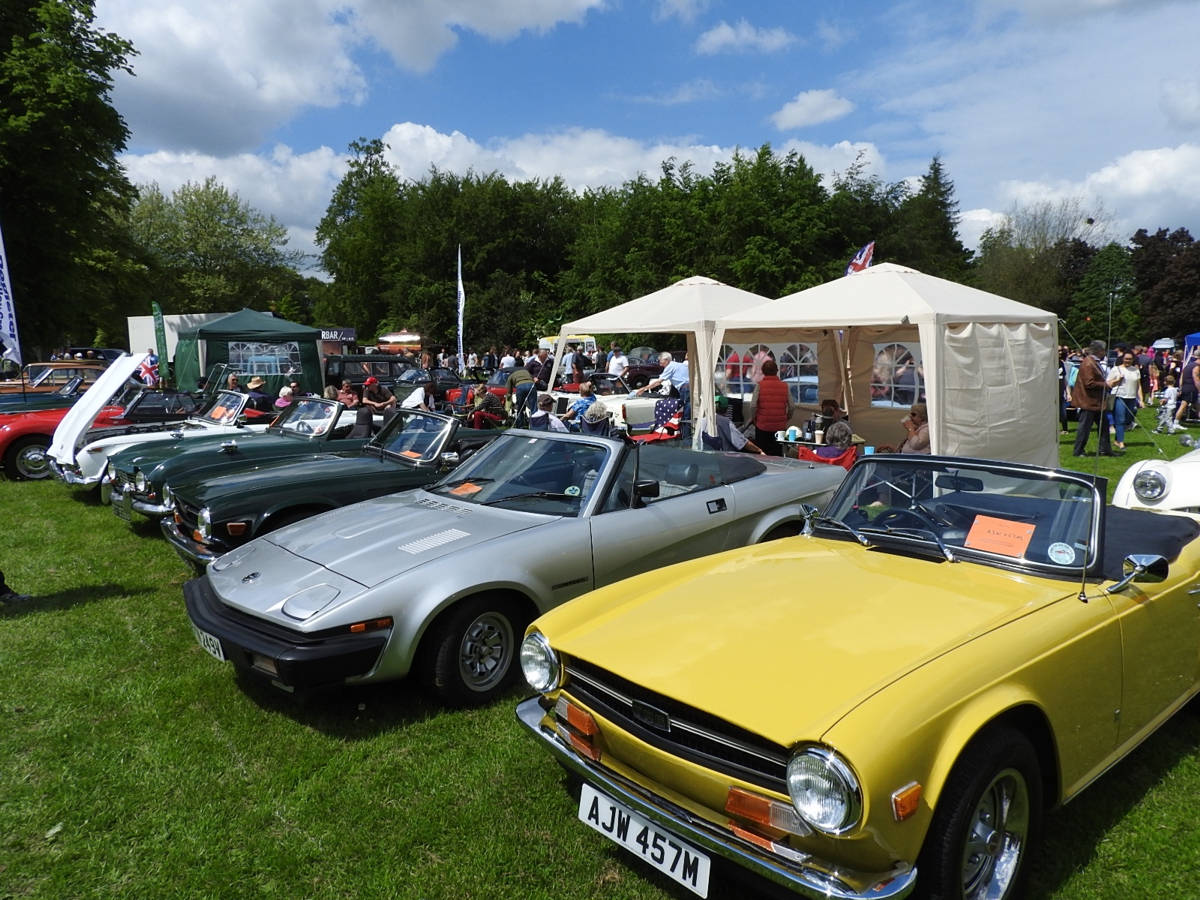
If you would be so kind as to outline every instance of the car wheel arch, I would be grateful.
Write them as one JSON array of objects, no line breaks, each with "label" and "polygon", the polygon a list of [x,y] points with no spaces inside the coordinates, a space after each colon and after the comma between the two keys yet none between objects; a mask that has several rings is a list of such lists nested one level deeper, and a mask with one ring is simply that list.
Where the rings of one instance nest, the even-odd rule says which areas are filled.
[{"label": "car wheel arch", "polygon": [[307,502],[302,504],[290,505],[283,503],[271,508],[255,517],[254,524],[251,537],[256,537],[297,521],[337,509],[335,505]]},{"label": "car wheel arch", "polygon": [[476,598],[486,596],[508,601],[516,605],[521,611],[526,625],[541,615],[541,610],[533,598],[526,592],[512,586],[474,586],[460,593],[453,594],[429,610],[414,631],[410,645],[409,668],[419,654],[422,643],[438,620],[447,617],[458,605]]}]

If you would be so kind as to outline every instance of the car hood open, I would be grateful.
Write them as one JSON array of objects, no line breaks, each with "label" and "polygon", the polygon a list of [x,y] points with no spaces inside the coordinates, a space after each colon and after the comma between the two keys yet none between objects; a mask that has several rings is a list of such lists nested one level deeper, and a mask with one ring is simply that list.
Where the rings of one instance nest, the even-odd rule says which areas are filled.
[{"label": "car hood open", "polygon": [[[484,543],[554,521],[558,518],[446,501],[442,498],[419,490],[381,497],[338,510],[275,532],[263,539],[336,573],[370,587],[408,571]],[[469,556],[463,556],[464,564],[470,564]]]},{"label": "car hood open", "polygon": [[972,562],[952,564],[862,548],[853,543],[794,537],[673,567],[591,594],[547,614],[540,622],[554,647],[656,692],[705,711],[787,747],[800,740],[817,740],[848,711],[908,672],[980,635],[1073,593],[1062,581],[1018,576]]},{"label": "car hood open", "polygon": [[74,465],[75,453],[77,441],[87,430],[96,416],[137,369],[146,357],[145,352],[128,356],[123,356],[113,361],[85,394],[71,407],[57,427],[48,454],[62,466]]}]

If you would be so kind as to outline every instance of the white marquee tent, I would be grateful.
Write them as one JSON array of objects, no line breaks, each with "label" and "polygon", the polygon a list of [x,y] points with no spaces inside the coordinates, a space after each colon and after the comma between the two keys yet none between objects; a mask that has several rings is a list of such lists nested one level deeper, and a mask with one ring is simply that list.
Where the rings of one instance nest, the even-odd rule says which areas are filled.
[{"label": "white marquee tent", "polygon": [[709,373],[708,384],[710,388],[714,362],[710,355],[717,319],[771,302],[769,298],[733,287],[706,277],[694,276],[679,281],[658,291],[561,326],[552,375],[556,375],[566,348],[566,337],[570,334],[625,334],[666,333],[686,335],[691,384],[698,385],[705,373]]},{"label": "white marquee tent", "polygon": [[[1000,296],[888,263],[725,316],[718,321],[706,357],[720,361],[723,345],[803,346],[805,368],[817,375],[819,397],[836,397],[845,404],[856,432],[874,445],[897,444],[905,433],[899,421],[920,390],[919,377],[929,409],[932,452],[1057,466],[1058,393],[1056,316]],[[701,367],[698,413],[712,417],[714,365]],[[793,421],[802,422],[818,408],[813,403],[799,407]]]}]

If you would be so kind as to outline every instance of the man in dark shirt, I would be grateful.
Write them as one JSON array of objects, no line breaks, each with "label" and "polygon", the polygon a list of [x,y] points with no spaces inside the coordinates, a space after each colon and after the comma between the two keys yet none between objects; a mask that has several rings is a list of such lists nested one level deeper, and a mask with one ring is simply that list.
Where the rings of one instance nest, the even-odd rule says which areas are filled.
[{"label": "man in dark shirt", "polygon": [[367,378],[364,382],[362,404],[377,413],[381,414],[387,410],[396,408],[396,399],[393,393],[385,386],[379,383],[378,379],[372,376]]},{"label": "man in dark shirt", "polygon": [[1093,425],[1097,425],[1099,433],[1099,454],[1103,456],[1113,456],[1105,413],[1107,394],[1107,381],[1098,361],[1105,357],[1106,347],[1104,341],[1093,341],[1080,363],[1075,385],[1071,388],[1071,402],[1080,411],[1074,448],[1074,457],[1084,456],[1089,435]]}]

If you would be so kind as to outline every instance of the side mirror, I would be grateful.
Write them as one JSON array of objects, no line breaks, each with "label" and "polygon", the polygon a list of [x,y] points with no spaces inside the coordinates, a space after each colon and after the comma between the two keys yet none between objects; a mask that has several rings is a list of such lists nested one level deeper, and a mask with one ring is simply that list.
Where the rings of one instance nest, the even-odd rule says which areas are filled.
[{"label": "side mirror", "polygon": [[244,427],[248,424],[249,420],[248,416],[243,414],[236,417],[235,423],[236,427],[240,428]]},{"label": "side mirror", "polygon": [[460,461],[460,457],[458,453],[454,451],[449,451],[447,452],[443,452],[440,456],[440,461],[443,467],[450,468],[456,467]]},{"label": "side mirror", "polygon": [[1108,590],[1110,594],[1121,591],[1131,583],[1159,583],[1165,580],[1169,572],[1169,565],[1166,559],[1160,555],[1142,554],[1133,554],[1126,557],[1123,562],[1123,578]]},{"label": "side mirror", "polygon": [[635,482],[633,493],[633,500],[632,504],[633,508],[639,508],[644,507],[643,498],[656,498],[660,496],[660,489],[658,481],[647,480]]},{"label": "side mirror", "polygon": [[802,530],[802,534],[809,535],[813,533],[813,525],[815,518],[819,512],[817,508],[809,504],[801,504],[800,509],[804,516],[804,525]]}]

